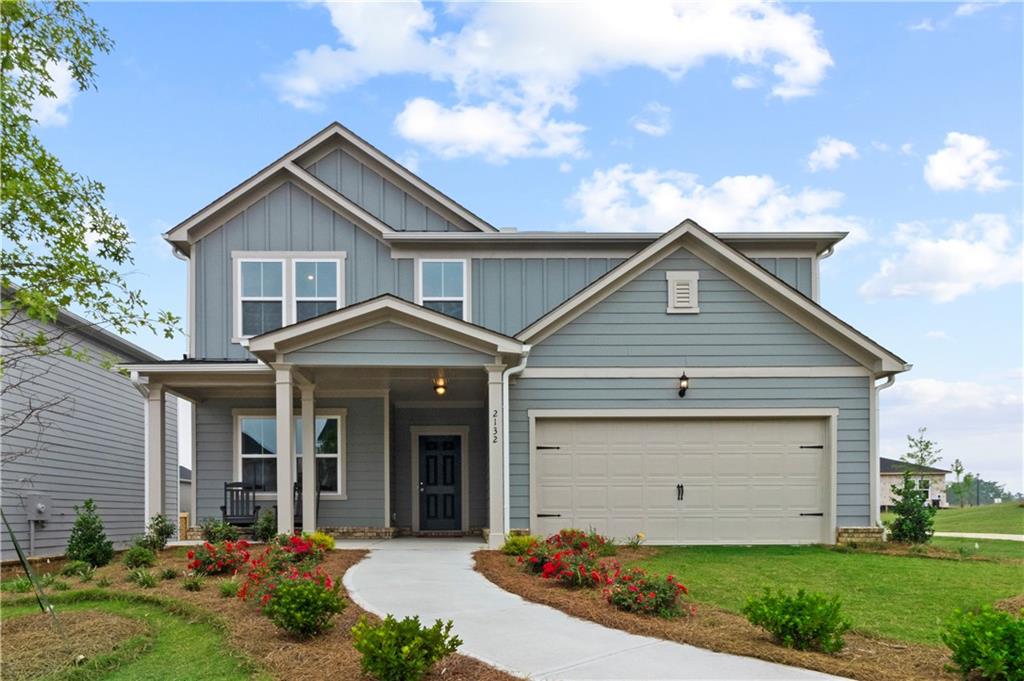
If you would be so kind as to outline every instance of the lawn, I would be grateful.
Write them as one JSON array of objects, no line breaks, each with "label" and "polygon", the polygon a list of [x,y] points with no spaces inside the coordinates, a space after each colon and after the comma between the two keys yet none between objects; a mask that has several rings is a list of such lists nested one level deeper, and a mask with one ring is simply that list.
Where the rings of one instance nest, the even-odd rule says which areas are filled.
[{"label": "lawn", "polygon": [[736,612],[740,609],[749,595],[759,594],[765,586],[793,591],[800,588],[842,595],[844,610],[858,630],[899,640],[939,645],[941,625],[955,608],[968,608],[1018,595],[1024,590],[1024,562],[1016,560],[954,560],[857,552],[841,552],[825,547],[762,546],[758,547],[669,547],[658,549],[653,556],[640,561],[640,565],[654,572],[674,574],[689,587],[692,599]]},{"label": "lawn", "polygon": [[[1012,534],[1024,534],[1024,508],[1016,503],[1002,503],[982,506],[940,509],[934,517],[934,530],[941,532],[962,532]],[[894,519],[894,513],[881,513],[881,521],[888,523]]]},{"label": "lawn", "polygon": [[1024,561],[1024,542],[1005,540],[980,540],[950,537],[933,537],[929,545],[956,553],[962,553],[967,556],[975,556],[996,559],[1015,559]]}]

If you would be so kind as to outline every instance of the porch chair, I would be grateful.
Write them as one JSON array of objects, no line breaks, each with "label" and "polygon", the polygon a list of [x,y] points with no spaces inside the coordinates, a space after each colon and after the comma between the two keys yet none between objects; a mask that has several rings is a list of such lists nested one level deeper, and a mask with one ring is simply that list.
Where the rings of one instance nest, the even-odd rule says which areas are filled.
[{"label": "porch chair", "polygon": [[[302,528],[302,490],[301,483],[297,481],[293,484],[293,523],[296,528]],[[314,514],[315,522],[318,520],[321,495],[321,486],[318,478],[315,485],[315,510]],[[275,504],[274,509],[275,517],[277,513],[277,507]]]},{"label": "porch chair", "polygon": [[223,521],[239,527],[251,527],[259,517],[260,506],[256,504],[255,488],[242,482],[224,482],[224,505],[220,506]]}]

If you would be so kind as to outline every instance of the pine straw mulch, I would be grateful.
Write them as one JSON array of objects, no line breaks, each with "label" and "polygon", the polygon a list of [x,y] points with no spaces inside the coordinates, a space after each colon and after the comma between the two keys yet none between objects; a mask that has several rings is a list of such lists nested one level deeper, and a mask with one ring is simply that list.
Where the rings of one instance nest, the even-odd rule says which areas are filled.
[{"label": "pine straw mulch", "polygon": [[1018,615],[1022,612],[1024,612],[1024,594],[1010,597],[996,602],[995,607],[997,609],[1002,610],[1014,615]]},{"label": "pine straw mulch", "polygon": [[[342,590],[348,605],[334,620],[334,627],[325,633],[309,640],[297,639],[280,630],[260,613],[256,605],[233,597],[220,597],[218,584],[229,577],[209,576],[199,592],[185,591],[180,579],[160,580],[155,588],[143,589],[125,581],[128,570],[119,562],[97,569],[92,581],[79,584],[78,578],[66,578],[72,589],[95,588],[97,580],[106,577],[112,580],[109,590],[153,596],[184,602],[219,616],[225,627],[228,645],[253,661],[277,679],[301,678],[307,681],[335,679],[365,679],[360,666],[361,655],[354,649],[350,630],[363,614],[373,621],[380,621],[377,617],[363,610],[348,598],[343,585]],[[473,658],[457,654],[440,661],[425,679],[503,681],[515,678]],[[340,583],[348,568],[361,561],[367,552],[362,550],[336,550],[327,552],[322,568]],[[185,569],[185,548],[177,547],[161,551],[156,566],[149,571],[156,575],[166,568]]]},{"label": "pine straw mulch", "polygon": [[0,623],[0,637],[2,641],[2,675],[5,680],[19,681],[44,677],[73,666],[78,655],[88,659],[111,652],[129,640],[149,632],[149,627],[142,621],[101,611],[91,610],[60,613],[59,618],[63,639],[58,635],[51,616],[41,613],[16,617]]},{"label": "pine straw mulch", "polygon": [[747,656],[850,678],[874,681],[903,681],[907,679],[954,679],[959,678],[944,668],[950,662],[946,651],[941,648],[871,637],[860,633],[847,633],[845,650],[836,655],[793,650],[778,645],[761,629],[750,624],[742,616],[703,604],[697,605],[697,615],[670,620],[620,611],[607,603],[598,589],[573,590],[525,572],[511,558],[496,551],[481,550],[474,553],[476,570],[498,586],[527,600],[550,606],[576,617],[633,633],[692,645],[720,652]]},{"label": "pine straw mulch", "polygon": [[974,554],[963,555],[958,552],[928,544],[907,544],[888,541],[890,542],[860,542],[849,545],[836,545],[831,550],[841,553],[868,553],[907,557],[918,557],[959,561],[999,562],[1004,563],[1019,563],[1024,564],[1024,559],[1001,557],[996,557]]}]

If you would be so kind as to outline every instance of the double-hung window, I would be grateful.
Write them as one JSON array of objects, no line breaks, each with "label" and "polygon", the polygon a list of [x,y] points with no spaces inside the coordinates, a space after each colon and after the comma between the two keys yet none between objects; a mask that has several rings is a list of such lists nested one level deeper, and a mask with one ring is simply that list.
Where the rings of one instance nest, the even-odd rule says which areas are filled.
[{"label": "double-hung window", "polygon": [[[343,425],[339,416],[316,416],[315,421],[315,434],[314,438],[316,463],[315,469],[319,487],[323,493],[337,493],[341,488],[341,473],[342,443],[339,434]],[[302,479],[302,443],[301,422],[296,425],[295,432],[296,438],[295,449],[297,456],[296,463],[297,481],[301,483]]]},{"label": "double-hung window", "polygon": [[295,321],[298,322],[338,309],[338,284],[339,264],[337,260],[295,260],[294,264],[295,294]]},{"label": "double-hung window", "polygon": [[283,325],[284,305],[284,260],[246,260],[241,262],[239,274],[240,278],[241,332],[242,336],[254,336],[279,328]]},{"label": "double-hung window", "polygon": [[420,265],[420,302],[425,307],[459,319],[467,319],[466,296],[466,260],[421,260]]},{"label": "double-hung window", "polygon": [[276,421],[273,416],[244,416],[238,419],[239,431],[242,481],[259,492],[276,492],[276,460],[277,438]]},{"label": "double-hung window", "polygon": [[[239,458],[241,481],[262,493],[272,493],[277,491],[277,439],[276,419],[275,415],[250,414],[238,416]],[[316,472],[320,491],[325,494],[340,494],[344,488],[343,484],[345,452],[345,416],[343,410],[339,413],[314,416]],[[302,483],[302,418],[296,414],[293,422],[296,482]]]}]

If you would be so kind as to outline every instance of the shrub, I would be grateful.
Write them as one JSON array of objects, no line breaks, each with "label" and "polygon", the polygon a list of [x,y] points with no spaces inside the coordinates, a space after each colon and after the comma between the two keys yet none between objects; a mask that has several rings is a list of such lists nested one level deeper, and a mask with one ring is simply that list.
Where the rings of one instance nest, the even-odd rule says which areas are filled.
[{"label": "shrub", "polygon": [[325,588],[330,589],[334,588],[334,580],[320,567],[290,565],[282,569],[272,569],[263,559],[257,558],[251,561],[249,570],[245,582],[237,592],[237,596],[244,600],[257,600],[261,607],[267,605],[275,594],[278,587],[285,582],[298,580],[315,581]]},{"label": "shrub", "polygon": [[334,549],[336,545],[335,538],[330,535],[320,531],[316,531],[312,533],[303,533],[302,536],[306,540],[311,542],[322,551],[329,551]]},{"label": "shrub", "polygon": [[522,556],[526,554],[530,547],[534,545],[539,539],[532,535],[509,535],[506,539],[501,551],[506,555],[515,556]]},{"label": "shrub", "polygon": [[86,499],[81,507],[75,505],[76,518],[70,533],[66,554],[67,558],[73,561],[84,561],[95,567],[106,565],[112,560],[114,553],[112,542],[106,537],[102,520],[97,513],[93,499]]},{"label": "shrub", "polygon": [[603,586],[611,582],[612,578],[608,571],[609,567],[617,571],[618,565],[613,563],[610,567],[599,564],[596,554],[588,550],[576,551],[569,549],[564,549],[551,556],[541,570],[541,576],[545,579],[553,579],[565,585],[573,587],[584,587]]},{"label": "shrub", "polygon": [[19,577],[4,579],[0,584],[0,591],[19,593],[26,593],[33,590],[33,585],[31,580],[26,576],[19,576]]},{"label": "shrub", "polygon": [[238,580],[234,578],[226,579],[219,582],[218,587],[219,593],[222,598],[228,598],[236,596],[240,588]]},{"label": "shrub", "polygon": [[614,540],[603,536],[592,529],[588,533],[578,529],[568,528],[562,530],[558,533],[547,538],[545,542],[558,549],[570,549],[576,551],[589,550],[601,556],[614,555],[616,551]]},{"label": "shrub", "polygon": [[1006,612],[995,610],[987,605],[976,611],[956,611],[941,635],[942,640],[950,649],[955,667],[965,679],[976,677],[989,680],[1012,681],[1024,681],[1024,610],[1017,618]]},{"label": "shrub", "polygon": [[560,551],[546,540],[534,543],[527,549],[525,554],[517,559],[527,570],[536,574],[541,574],[545,566],[552,557]]},{"label": "shrub", "polygon": [[149,548],[155,551],[159,551],[165,548],[170,538],[174,536],[177,530],[174,524],[164,515],[159,514],[152,517],[147,525],[147,530],[145,540]]},{"label": "shrub", "polygon": [[[605,595],[609,603],[622,610],[645,614],[652,614],[664,617],[674,617],[685,613],[679,599],[688,592],[687,588],[672,575],[662,576],[650,575],[640,568],[633,568],[632,570],[618,574],[610,587],[605,589]],[[692,605],[688,611],[692,615],[696,611]]]},{"label": "shrub", "polygon": [[389,614],[379,625],[370,625],[364,615],[352,629],[354,647],[362,654],[362,668],[366,674],[382,681],[415,681],[423,677],[435,663],[457,650],[462,643],[461,639],[451,634],[452,622],[443,623],[438,619],[432,627],[422,627],[418,617],[406,618],[398,622]]},{"label": "shrub", "polygon": [[214,544],[207,542],[187,552],[188,564],[188,569],[200,573],[210,575],[228,573],[234,573],[241,569],[250,559],[249,543],[243,540],[235,542],[227,541],[220,544]]},{"label": "shrub", "polygon": [[155,576],[147,570],[143,568],[138,568],[131,571],[126,578],[128,582],[133,583],[142,588],[154,588],[157,584],[157,580]]},{"label": "shrub", "polygon": [[254,540],[260,542],[268,542],[276,536],[277,528],[276,513],[270,509],[265,509],[260,515],[252,527],[252,535]]},{"label": "shrub", "polygon": [[262,610],[275,625],[296,636],[307,637],[318,634],[330,627],[332,618],[344,609],[345,603],[339,593],[341,583],[325,584],[317,580],[303,579],[289,579],[282,582],[274,589],[273,596]]},{"label": "shrub", "polygon": [[79,578],[82,583],[88,582],[92,580],[95,574],[95,568],[90,567],[86,570],[81,571],[78,575]]},{"label": "shrub", "polygon": [[73,560],[66,563],[63,567],[60,572],[61,575],[67,577],[81,576],[85,572],[93,570],[92,565],[85,561],[79,560]]},{"label": "shrub", "polygon": [[904,473],[902,486],[891,485],[891,488],[895,501],[891,508],[895,516],[890,525],[891,539],[896,542],[918,544],[930,541],[933,531],[933,519],[937,509],[928,504],[928,490],[920,490],[908,471]]},{"label": "shrub", "polygon": [[102,588],[106,588],[112,585],[112,580],[108,577],[105,576],[98,579],[96,583],[98,587]]},{"label": "shrub", "polygon": [[239,530],[234,526],[221,520],[210,518],[206,518],[201,522],[200,527],[203,539],[208,542],[214,542],[237,541],[239,538]]},{"label": "shrub", "polygon": [[645,540],[647,536],[642,532],[638,532],[632,536],[627,538],[626,542],[626,546],[632,549],[636,549],[640,547]]},{"label": "shrub", "polygon": [[165,581],[173,580],[178,577],[179,573],[175,568],[164,568],[160,573],[160,578]]},{"label": "shrub", "polygon": [[808,593],[801,589],[793,596],[780,591],[774,593],[766,588],[763,597],[749,599],[741,611],[753,625],[762,627],[771,633],[776,641],[786,647],[802,650],[816,650],[829,653],[840,651],[844,645],[843,635],[851,626],[849,621],[842,616],[839,596],[828,597],[817,593]]},{"label": "shrub", "polygon": [[204,579],[201,574],[192,572],[188,574],[183,578],[182,583],[183,588],[187,591],[193,592],[197,592],[201,590],[204,584]]},{"label": "shrub", "polygon": [[123,559],[124,565],[130,569],[145,567],[153,567],[156,562],[156,555],[151,549],[141,546],[134,546],[124,552]]},{"label": "shrub", "polygon": [[277,536],[274,541],[274,545],[282,551],[287,561],[293,563],[299,563],[309,559],[316,563],[322,562],[324,547],[310,539],[299,536],[282,534]]}]

